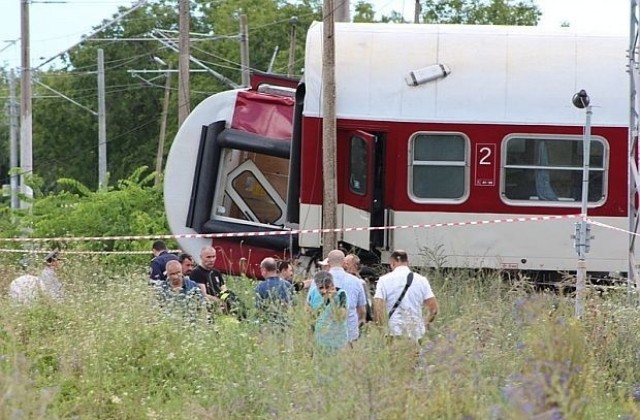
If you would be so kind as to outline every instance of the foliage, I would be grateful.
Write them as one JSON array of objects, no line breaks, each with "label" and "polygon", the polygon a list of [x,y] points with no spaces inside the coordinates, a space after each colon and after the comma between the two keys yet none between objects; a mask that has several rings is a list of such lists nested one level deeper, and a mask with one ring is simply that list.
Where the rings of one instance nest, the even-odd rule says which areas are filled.
[{"label": "foliage", "polygon": [[[314,354],[309,320],[301,296],[292,316],[293,328],[284,332],[251,322],[216,318],[212,325],[203,318],[195,324],[185,324],[161,311],[147,286],[143,267],[100,268],[99,260],[71,260],[60,275],[68,292],[64,304],[43,300],[32,306],[14,306],[0,297],[0,417],[20,416],[47,418],[313,418],[440,418],[444,419],[595,418],[637,418],[640,412],[637,400],[639,321],[625,291],[591,295],[584,319],[573,319],[573,300],[567,296],[533,292],[518,284],[508,285],[495,276],[474,277],[459,273],[455,279],[434,271],[431,280],[441,304],[441,314],[427,336],[418,356],[401,342],[387,343],[381,331],[369,329],[353,347],[333,356]],[[245,278],[229,278],[230,287],[250,302],[254,284]]]},{"label": "foliage", "polygon": [[[134,171],[128,178],[117,181],[115,186],[95,192],[75,179],[63,178],[58,180],[60,191],[45,193],[32,180],[36,196],[32,203],[30,210],[21,210],[11,213],[7,207],[0,207],[0,212],[14,216],[0,219],[1,235],[7,237],[23,236],[25,232],[29,232],[29,236],[40,238],[65,237],[91,237],[166,234],[169,230],[166,222],[161,191],[153,185],[155,173],[146,173],[148,168],[142,167]],[[50,241],[36,246],[46,249],[58,249],[70,251],[148,251],[150,241],[104,240],[100,241]],[[139,261],[147,260],[148,256],[143,256]],[[113,261],[122,260],[113,257]]]},{"label": "foliage", "polygon": [[426,0],[423,9],[423,18],[426,23],[478,24],[513,25],[535,26],[542,14],[533,0]]},{"label": "foliage", "polygon": [[355,12],[353,18],[353,22],[360,23],[368,23],[375,22],[375,12],[374,8],[372,4],[364,1],[358,1],[355,6]]}]

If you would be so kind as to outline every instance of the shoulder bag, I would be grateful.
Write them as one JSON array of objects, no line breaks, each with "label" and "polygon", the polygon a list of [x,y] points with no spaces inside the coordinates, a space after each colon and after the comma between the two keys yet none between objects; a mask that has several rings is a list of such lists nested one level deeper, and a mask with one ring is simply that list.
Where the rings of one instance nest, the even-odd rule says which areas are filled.
[{"label": "shoulder bag", "polygon": [[399,306],[402,300],[405,296],[408,289],[411,285],[413,280],[413,272],[410,272],[407,277],[407,281],[405,286],[398,299],[395,303],[391,310],[390,310],[388,315],[388,319],[392,318],[391,317]]}]

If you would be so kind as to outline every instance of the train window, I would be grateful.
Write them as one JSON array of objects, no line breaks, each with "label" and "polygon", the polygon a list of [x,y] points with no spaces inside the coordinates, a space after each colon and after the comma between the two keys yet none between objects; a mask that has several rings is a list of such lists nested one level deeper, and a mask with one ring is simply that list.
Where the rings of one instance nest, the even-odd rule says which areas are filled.
[{"label": "train window", "polygon": [[226,218],[264,224],[283,224],[286,206],[282,198],[286,193],[286,171],[288,167],[288,160],[256,153],[249,153],[231,149],[226,149],[222,173],[224,177],[224,183],[218,192],[219,197],[214,206],[216,218],[222,220]]},{"label": "train window", "polygon": [[[517,202],[527,202],[528,206],[535,202],[555,203],[562,205],[579,206],[582,198],[583,144],[581,136],[557,136],[551,137],[518,135],[506,139],[503,147],[502,194],[505,199]],[[592,135],[589,164],[589,181],[588,202],[593,203],[602,202],[605,198],[607,149],[604,139]]]},{"label": "train window", "polygon": [[359,195],[367,195],[368,150],[366,141],[362,138],[354,135],[350,140],[349,173],[349,187],[352,192]]},{"label": "train window", "polygon": [[462,134],[446,133],[419,133],[412,138],[410,146],[410,194],[417,200],[429,200],[462,201],[466,196],[468,187],[468,140]]}]

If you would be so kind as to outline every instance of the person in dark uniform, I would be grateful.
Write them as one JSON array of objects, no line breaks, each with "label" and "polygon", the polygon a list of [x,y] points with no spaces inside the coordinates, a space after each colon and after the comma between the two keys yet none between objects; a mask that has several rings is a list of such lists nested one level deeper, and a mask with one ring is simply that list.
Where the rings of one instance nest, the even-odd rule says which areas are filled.
[{"label": "person in dark uniform", "polygon": [[156,283],[166,281],[167,279],[165,272],[167,262],[173,260],[178,261],[178,257],[176,255],[169,253],[166,245],[164,241],[158,240],[153,243],[152,248],[152,252],[154,256],[150,263],[150,283]]},{"label": "person in dark uniform", "polygon": [[220,295],[227,290],[224,279],[220,271],[214,268],[217,255],[216,254],[216,250],[211,246],[207,246],[202,248],[200,255],[200,263],[191,273],[190,278],[197,283],[205,285],[206,291],[206,297],[208,300],[220,303]]}]

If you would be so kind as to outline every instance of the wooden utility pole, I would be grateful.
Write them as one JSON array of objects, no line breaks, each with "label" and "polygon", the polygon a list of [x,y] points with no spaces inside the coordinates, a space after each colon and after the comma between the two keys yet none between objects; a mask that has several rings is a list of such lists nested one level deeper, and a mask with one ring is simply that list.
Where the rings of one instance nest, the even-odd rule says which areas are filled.
[{"label": "wooden utility pole", "polygon": [[296,36],[297,26],[299,22],[298,18],[294,16],[290,18],[289,22],[290,24],[290,40],[288,62],[287,73],[288,77],[292,77],[294,73],[295,57]]},{"label": "wooden utility pole", "polygon": [[[32,95],[30,57],[30,41],[29,18],[29,0],[21,0],[21,102],[20,151],[20,187],[23,194],[27,193],[26,185],[25,181],[26,177],[32,175],[33,170],[32,147]],[[21,206],[25,208],[29,205],[24,201]]]},{"label": "wooden utility pole", "polygon": [[335,12],[334,22],[350,22],[350,5],[349,0],[338,0],[338,5],[331,9]]},{"label": "wooden utility pole", "polygon": [[107,184],[107,147],[106,124],[105,86],[104,59],[103,49],[97,49],[97,64],[98,70],[97,74],[98,100],[98,182],[99,189],[106,188]]},{"label": "wooden utility pole", "polygon": [[156,159],[155,178],[155,185],[157,188],[160,184],[164,151],[164,146],[166,134],[166,126],[168,111],[170,95],[171,73],[171,67],[169,66],[166,75],[163,106],[161,120],[159,140]]},{"label": "wooden utility pole", "polygon": [[[323,192],[322,225],[323,229],[335,229],[337,225],[336,209],[337,205],[336,141],[337,134],[335,100],[336,89],[335,80],[335,32],[333,0],[325,0],[323,7],[323,57],[322,74],[323,129],[322,133],[323,157]],[[337,232],[323,232],[323,247],[325,256],[331,250],[337,248]]]},{"label": "wooden utility pole", "polygon": [[240,14],[240,41],[241,63],[242,86],[247,88],[250,87],[250,68],[249,45],[249,36],[248,29],[247,18],[246,14]]},{"label": "wooden utility pole", "polygon": [[18,189],[18,176],[15,172],[15,168],[19,167],[18,152],[18,129],[19,131],[18,116],[16,94],[15,74],[13,69],[11,69],[9,75],[10,99],[9,107],[10,127],[10,165],[11,173],[10,178],[11,208],[15,209],[19,208]]},{"label": "wooden utility pole", "polygon": [[180,0],[179,5],[179,51],[178,104],[178,125],[181,126],[190,112],[190,83],[189,78],[190,56],[189,46],[190,18],[190,8],[189,0]]}]

